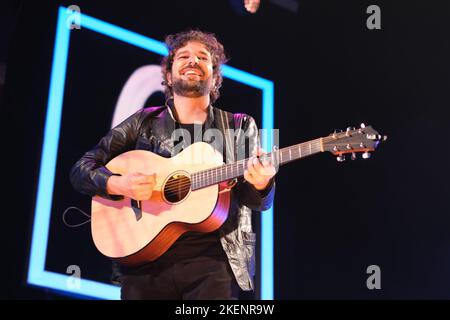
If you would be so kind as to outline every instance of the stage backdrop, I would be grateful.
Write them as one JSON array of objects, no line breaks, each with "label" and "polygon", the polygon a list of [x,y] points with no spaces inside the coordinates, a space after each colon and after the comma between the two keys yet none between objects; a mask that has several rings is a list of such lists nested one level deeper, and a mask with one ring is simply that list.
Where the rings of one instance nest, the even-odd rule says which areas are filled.
[{"label": "stage backdrop", "polygon": [[[300,0],[295,11],[279,5],[282,1],[264,1],[255,16],[234,10],[232,1],[186,1],[130,1],[125,4],[96,1],[76,1],[82,13],[159,41],[166,35],[192,27],[217,33],[231,58],[228,65],[273,82],[274,128],[280,128],[280,147],[330,134],[334,130],[366,123],[389,137],[368,160],[360,159],[339,163],[329,154],[323,154],[281,167],[276,180],[277,187],[273,218],[274,243],[273,296],[278,299],[450,299],[450,227],[448,121],[450,71],[449,2],[407,1],[362,1]],[[112,124],[118,102],[131,103],[161,104],[163,99],[149,87],[121,99],[122,92],[135,71],[159,63],[161,55],[82,27],[70,31],[66,76],[53,82],[64,89],[61,120],[49,123],[60,127],[54,160],[56,176],[44,175],[42,181],[52,185],[45,197],[50,224],[34,227],[42,164],[42,141],[56,137],[45,132],[47,118],[56,114],[48,111],[59,6],[72,6],[70,1],[23,2],[18,13],[9,53],[3,96],[5,102],[2,146],[5,151],[3,178],[17,189],[7,199],[15,208],[3,215],[7,248],[7,297],[59,297],[54,294],[30,287],[27,281],[31,237],[49,237],[45,245],[37,248],[38,261],[48,272],[65,275],[69,265],[79,265],[83,278],[102,283],[109,283],[110,262],[97,253],[91,241],[89,224],[71,230],[62,223],[62,212],[72,205],[89,212],[89,199],[76,193],[69,184],[68,176],[71,165],[106,133]],[[262,127],[263,90],[226,78],[218,105],[230,110],[250,113]],[[369,7],[375,4],[380,8],[381,29],[368,28]]]},{"label": "stage backdrop", "polygon": [[[163,93],[160,60],[168,52],[161,42],[80,13],[78,7],[59,7],[56,34],[42,153],[29,266],[29,283],[71,293],[99,298],[119,298],[119,289],[106,285],[111,282],[111,262],[97,252],[91,240],[89,222],[80,226],[90,213],[90,197],[76,193],[68,181],[68,173],[75,162],[104,136],[110,128],[116,125],[144,106],[164,105],[165,99]],[[273,82],[229,66],[223,66],[225,90],[221,101],[231,113],[249,109],[245,106],[251,105],[255,107],[254,118],[267,129],[273,128]],[[267,257],[261,271],[269,275],[262,282],[264,298],[273,298],[273,253],[269,251],[272,247],[273,239],[271,221],[273,209],[264,213],[267,221],[262,221],[262,227],[267,229],[261,249]],[[271,141],[261,140],[266,148],[271,148]]]}]

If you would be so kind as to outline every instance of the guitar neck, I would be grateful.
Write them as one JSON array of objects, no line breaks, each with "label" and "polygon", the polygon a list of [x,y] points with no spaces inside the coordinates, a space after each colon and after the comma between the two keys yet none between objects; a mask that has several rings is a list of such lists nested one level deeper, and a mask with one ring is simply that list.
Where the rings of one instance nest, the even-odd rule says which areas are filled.
[{"label": "guitar neck", "polygon": [[[243,176],[246,169],[249,158],[240,160],[233,163],[224,165],[201,171],[191,174],[191,189],[195,190],[203,188],[236,178]],[[323,152],[322,142],[322,138],[317,139],[283,148],[265,155],[266,159],[278,162],[278,165],[282,165],[289,162],[310,156],[317,153]]]}]

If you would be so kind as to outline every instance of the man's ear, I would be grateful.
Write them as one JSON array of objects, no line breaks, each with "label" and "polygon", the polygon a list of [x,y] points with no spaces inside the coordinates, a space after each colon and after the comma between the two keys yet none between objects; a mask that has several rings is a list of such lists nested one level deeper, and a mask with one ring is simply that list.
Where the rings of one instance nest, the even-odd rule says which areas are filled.
[{"label": "man's ear", "polygon": [[167,84],[170,86],[172,86],[172,80],[171,73],[169,72],[166,73]]}]

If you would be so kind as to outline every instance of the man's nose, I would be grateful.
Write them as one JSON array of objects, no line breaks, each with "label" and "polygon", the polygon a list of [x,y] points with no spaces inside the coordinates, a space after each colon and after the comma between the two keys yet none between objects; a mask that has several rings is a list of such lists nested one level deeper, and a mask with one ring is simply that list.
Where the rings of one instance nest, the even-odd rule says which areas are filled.
[{"label": "man's nose", "polygon": [[193,55],[194,56],[190,56],[188,62],[189,65],[194,65],[198,64],[199,60],[197,56]]}]

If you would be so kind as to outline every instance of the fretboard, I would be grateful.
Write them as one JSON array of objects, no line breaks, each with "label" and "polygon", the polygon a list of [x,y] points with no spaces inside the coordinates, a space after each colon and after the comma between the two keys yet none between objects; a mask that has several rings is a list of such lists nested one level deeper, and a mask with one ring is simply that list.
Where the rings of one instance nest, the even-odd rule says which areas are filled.
[{"label": "fretboard", "polygon": [[[203,188],[226,181],[243,176],[246,169],[249,158],[237,161],[236,162],[204,170],[191,174],[191,189],[195,190]],[[280,165],[318,153],[323,151],[322,150],[321,138],[283,148],[265,155],[265,158]]]}]

